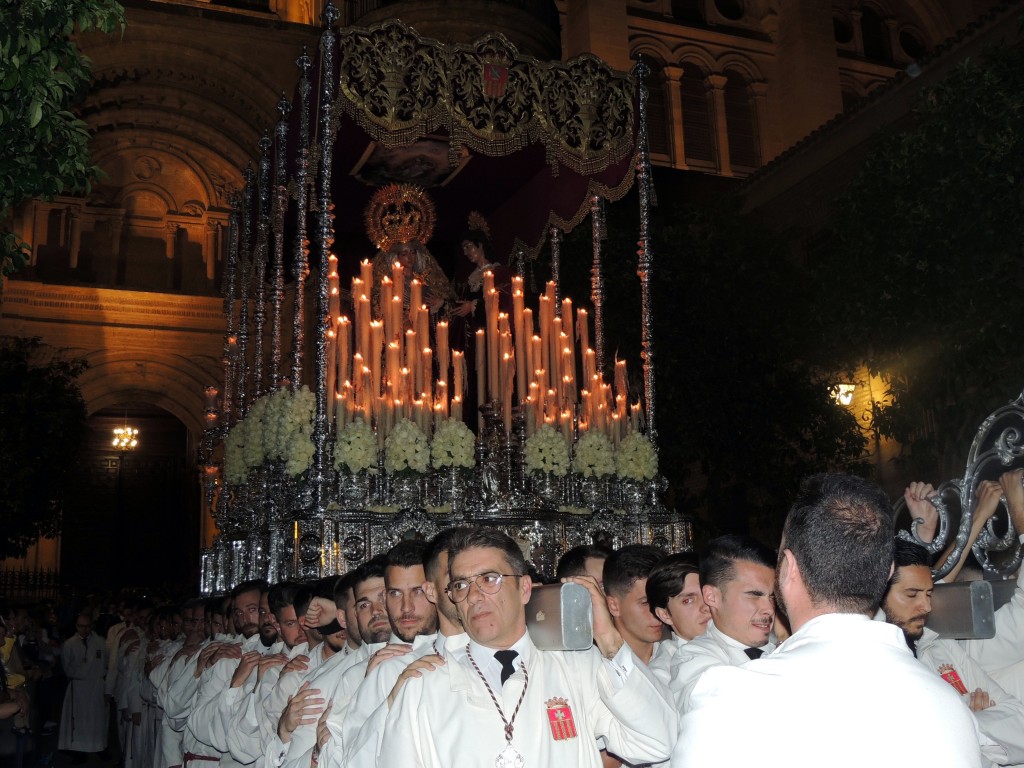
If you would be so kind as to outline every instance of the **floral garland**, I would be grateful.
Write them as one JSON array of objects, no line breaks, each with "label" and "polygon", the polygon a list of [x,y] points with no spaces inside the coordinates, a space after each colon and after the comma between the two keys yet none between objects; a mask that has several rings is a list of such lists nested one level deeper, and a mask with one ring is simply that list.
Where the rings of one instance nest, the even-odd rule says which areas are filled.
[{"label": "floral garland", "polygon": [[431,447],[431,465],[437,469],[448,467],[458,467],[471,468],[475,465],[474,448],[475,436],[462,420],[448,419],[443,422],[435,431]]},{"label": "floral garland", "polygon": [[658,472],[658,457],[656,448],[646,436],[639,432],[632,432],[622,440],[615,454],[615,466],[617,476],[622,479],[633,480],[649,480],[655,478]]},{"label": "floral garland", "polygon": [[614,449],[609,439],[603,432],[595,431],[587,431],[577,442],[572,467],[575,472],[585,477],[601,477],[610,475],[615,472],[615,466]]},{"label": "floral garland", "polygon": [[392,474],[409,470],[422,474],[426,472],[429,464],[430,456],[428,441],[422,430],[413,422],[408,419],[402,419],[395,426],[385,441],[385,468],[388,474]]},{"label": "floral garland", "polygon": [[334,457],[334,468],[340,470],[344,465],[352,475],[367,469],[371,474],[376,474],[377,452],[377,441],[371,428],[360,416],[346,425],[337,435]]},{"label": "floral garland", "polygon": [[550,473],[563,478],[567,474],[569,467],[569,460],[568,447],[564,438],[549,423],[544,425],[526,440],[525,447],[525,464],[528,472],[537,472]]}]

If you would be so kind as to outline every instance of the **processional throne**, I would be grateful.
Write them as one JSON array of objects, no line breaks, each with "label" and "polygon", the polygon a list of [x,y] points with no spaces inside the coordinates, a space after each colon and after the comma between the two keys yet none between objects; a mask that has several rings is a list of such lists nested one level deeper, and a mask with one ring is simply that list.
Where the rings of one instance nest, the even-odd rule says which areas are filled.
[{"label": "processional throne", "polygon": [[[544,63],[522,56],[499,34],[466,45],[443,45],[421,37],[398,21],[336,31],[337,9],[328,2],[317,56],[300,56],[298,84],[291,101],[281,97],[277,127],[261,141],[259,168],[247,171],[232,220],[224,282],[226,327],[223,389],[207,388],[209,429],[202,450],[210,505],[220,533],[202,559],[202,592],[219,592],[247,578],[309,578],[347,570],[405,537],[426,537],[451,524],[492,524],[513,535],[541,573],[550,573],[562,551],[581,542],[652,543],[677,551],[692,547],[691,522],[661,503],[665,482],[656,469],[655,373],[651,297],[653,255],[648,231],[651,188],[642,61],[626,76],[588,54],[564,63]],[[384,338],[387,326],[358,309],[368,278],[356,244],[364,242],[362,213],[376,186],[411,181],[427,187],[438,211],[436,237],[451,244],[468,211],[481,211],[490,224],[494,249],[517,272],[515,317],[488,318],[475,369],[460,379],[456,352],[449,355],[437,328],[411,323],[420,333],[426,382],[397,396],[388,354],[407,337]],[[630,392],[624,366],[608,374],[602,314],[603,200],[618,200],[636,183],[639,202],[637,265],[641,309],[642,397]],[[591,215],[593,227],[591,314],[572,315],[572,301],[559,292],[561,236]],[[550,253],[551,276],[538,297],[530,289],[526,265],[545,247]],[[461,389],[477,386],[481,415],[462,413],[476,435],[460,426]],[[450,443],[447,461],[434,458],[440,433]],[[417,450],[432,450],[429,465],[412,467]],[[340,274],[354,276],[348,297]],[[471,440],[472,458],[465,461],[465,440]]]}]

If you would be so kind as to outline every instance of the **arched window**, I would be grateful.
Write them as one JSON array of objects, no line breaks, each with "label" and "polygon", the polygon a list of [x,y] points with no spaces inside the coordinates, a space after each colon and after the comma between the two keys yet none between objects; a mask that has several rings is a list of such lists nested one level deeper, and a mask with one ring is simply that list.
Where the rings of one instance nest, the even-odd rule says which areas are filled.
[{"label": "arched window", "polygon": [[652,70],[646,81],[649,95],[647,106],[649,148],[651,153],[658,155],[669,156],[671,152],[671,144],[668,113],[666,102],[665,77],[663,70],[663,64],[648,57],[646,60]]},{"label": "arched window", "polygon": [[698,65],[684,61],[680,84],[685,152],[685,159],[688,164],[705,165],[712,165],[716,163],[717,155],[715,148],[712,115],[706,81],[707,73]]},{"label": "arched window", "polygon": [[747,82],[742,76],[734,72],[726,72],[727,81],[724,90],[724,98],[729,148],[730,162],[733,168],[753,170],[760,165],[759,139],[757,129],[755,109]]},{"label": "arched window", "polygon": [[875,61],[892,62],[892,55],[889,47],[887,30],[881,16],[870,8],[863,8],[860,21],[865,58]]}]

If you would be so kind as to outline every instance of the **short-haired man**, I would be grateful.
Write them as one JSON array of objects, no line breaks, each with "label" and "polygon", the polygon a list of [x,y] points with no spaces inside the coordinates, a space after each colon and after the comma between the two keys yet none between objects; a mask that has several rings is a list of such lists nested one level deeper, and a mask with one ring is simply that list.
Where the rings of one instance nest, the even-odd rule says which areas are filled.
[{"label": "short-haired man", "polygon": [[404,682],[387,717],[379,764],[406,768],[519,766],[568,768],[600,765],[597,739],[603,736],[609,751],[635,764],[664,761],[671,747],[676,715],[648,670],[639,662],[612,623],[602,592],[592,578],[572,578],[590,591],[594,610],[595,648],[579,652],[555,652],[538,650],[527,634],[525,608],[533,588],[522,552],[511,537],[495,529],[477,528],[458,535],[450,546],[448,591],[469,638],[464,648],[454,650],[444,664]]},{"label": "short-haired man", "polygon": [[[399,678],[411,667],[410,675],[417,675],[420,668],[438,663],[454,648],[464,646],[467,641],[454,605],[445,593],[448,577],[448,545],[461,529],[448,529],[438,534],[420,550],[424,580],[422,586],[426,599],[436,607],[437,633],[416,638],[409,653],[386,658],[368,670],[365,679],[359,687],[341,723],[341,740],[333,739],[320,757],[320,768],[376,768],[389,706],[388,699],[399,685]],[[391,607],[393,597],[389,595],[389,617],[393,614]],[[393,550],[388,559],[395,557]]]},{"label": "short-haired man", "polygon": [[982,754],[996,765],[1016,765],[1024,762],[1024,704],[999,686],[955,641],[942,639],[925,625],[931,611],[932,575],[925,547],[897,538],[894,544],[894,569],[882,605],[886,621],[899,627],[916,657],[924,666],[949,683],[975,715],[982,737]]},{"label": "short-haired man", "polygon": [[646,585],[649,572],[666,554],[660,549],[651,545],[631,544],[616,550],[605,562],[603,574],[607,605],[617,630],[639,660],[649,665],[654,657],[664,655],[667,651],[660,644],[664,637],[663,625],[649,608],[646,591]]},{"label": "short-haired man", "polygon": [[712,615],[704,634],[678,649],[672,661],[670,686],[680,712],[687,711],[690,692],[703,673],[710,668],[721,665],[739,666],[775,648],[769,640],[775,613],[774,590],[774,552],[750,538],[729,534],[713,540],[701,560],[699,575],[703,599]]},{"label": "short-haired man", "polygon": [[[776,596],[794,632],[779,649],[742,667],[722,666],[705,671],[691,694],[691,708],[682,718],[672,761],[673,768],[715,765],[752,765],[765,760],[766,749],[775,749],[786,768],[816,768],[826,762],[834,768],[861,768],[867,765],[940,765],[950,768],[976,768],[982,764],[975,722],[954,691],[914,660],[898,628],[871,620],[882,598],[892,567],[893,512],[883,491],[861,478],[841,475],[817,475],[805,480],[785,523],[777,569]],[[926,729],[926,737],[918,737],[910,725]],[[901,711],[890,706],[897,696]]]},{"label": "short-haired man", "polygon": [[280,710],[268,714],[263,704],[274,689],[285,664],[308,651],[304,630],[296,614],[295,598],[303,588],[298,582],[281,582],[270,587],[267,600],[283,647],[281,652],[263,656],[255,665],[247,664],[245,655],[231,681],[231,689],[224,694],[228,705],[233,708],[227,731],[228,752],[240,764],[251,764],[263,757],[263,734],[271,731],[280,714]]},{"label": "short-haired man", "polygon": [[[352,651],[337,664],[327,662],[305,681],[283,712],[278,725],[278,740],[272,740],[267,749],[267,764],[273,766],[285,765],[289,768],[307,768],[314,756],[317,743],[317,724],[329,700],[332,708],[348,707],[346,698],[354,689],[338,691],[351,669],[362,676],[369,658],[389,642],[400,643],[400,639],[392,634],[385,606],[385,574],[387,567],[387,556],[377,556],[359,567],[353,586],[357,622],[363,643],[356,651]],[[339,622],[344,620],[344,613],[338,607],[337,614]]]},{"label": "short-haired man", "polygon": [[560,557],[556,567],[556,578],[561,579],[577,576],[589,576],[595,579],[603,591],[605,587],[603,573],[607,558],[613,553],[610,548],[600,544],[581,544],[568,550]]},{"label": "short-haired man", "polygon": [[692,554],[676,553],[659,560],[651,570],[646,581],[646,593],[650,609],[663,625],[671,629],[671,636],[659,645],[657,654],[648,666],[665,685],[669,685],[671,677],[671,662],[682,646],[697,637],[702,636],[711,617],[710,611],[704,601],[699,580],[699,571]]},{"label": "short-haired man", "polygon": [[63,643],[61,654],[62,667],[69,681],[63,705],[58,738],[58,749],[80,753],[75,757],[84,762],[87,753],[98,753],[106,749],[108,721],[106,704],[104,700],[104,678],[107,667],[107,652],[105,641],[94,632],[91,614],[82,613],[76,616],[75,634]]}]

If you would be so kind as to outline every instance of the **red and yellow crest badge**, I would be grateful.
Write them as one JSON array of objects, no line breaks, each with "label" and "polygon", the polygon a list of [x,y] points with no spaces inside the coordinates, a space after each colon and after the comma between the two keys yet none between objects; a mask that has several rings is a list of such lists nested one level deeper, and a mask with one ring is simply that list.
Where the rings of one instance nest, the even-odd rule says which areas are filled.
[{"label": "red and yellow crest badge", "polygon": [[499,62],[485,62],[482,64],[483,70],[483,88],[485,96],[492,98],[502,98],[505,94],[507,88],[508,78],[508,67]]},{"label": "red and yellow crest badge", "polygon": [[555,697],[546,702],[550,728],[554,739],[561,740],[576,738],[577,734],[572,712],[566,699]]},{"label": "red and yellow crest badge", "polygon": [[943,664],[938,669],[940,676],[947,682],[960,694],[966,694],[968,691],[955,668],[950,664]]}]

